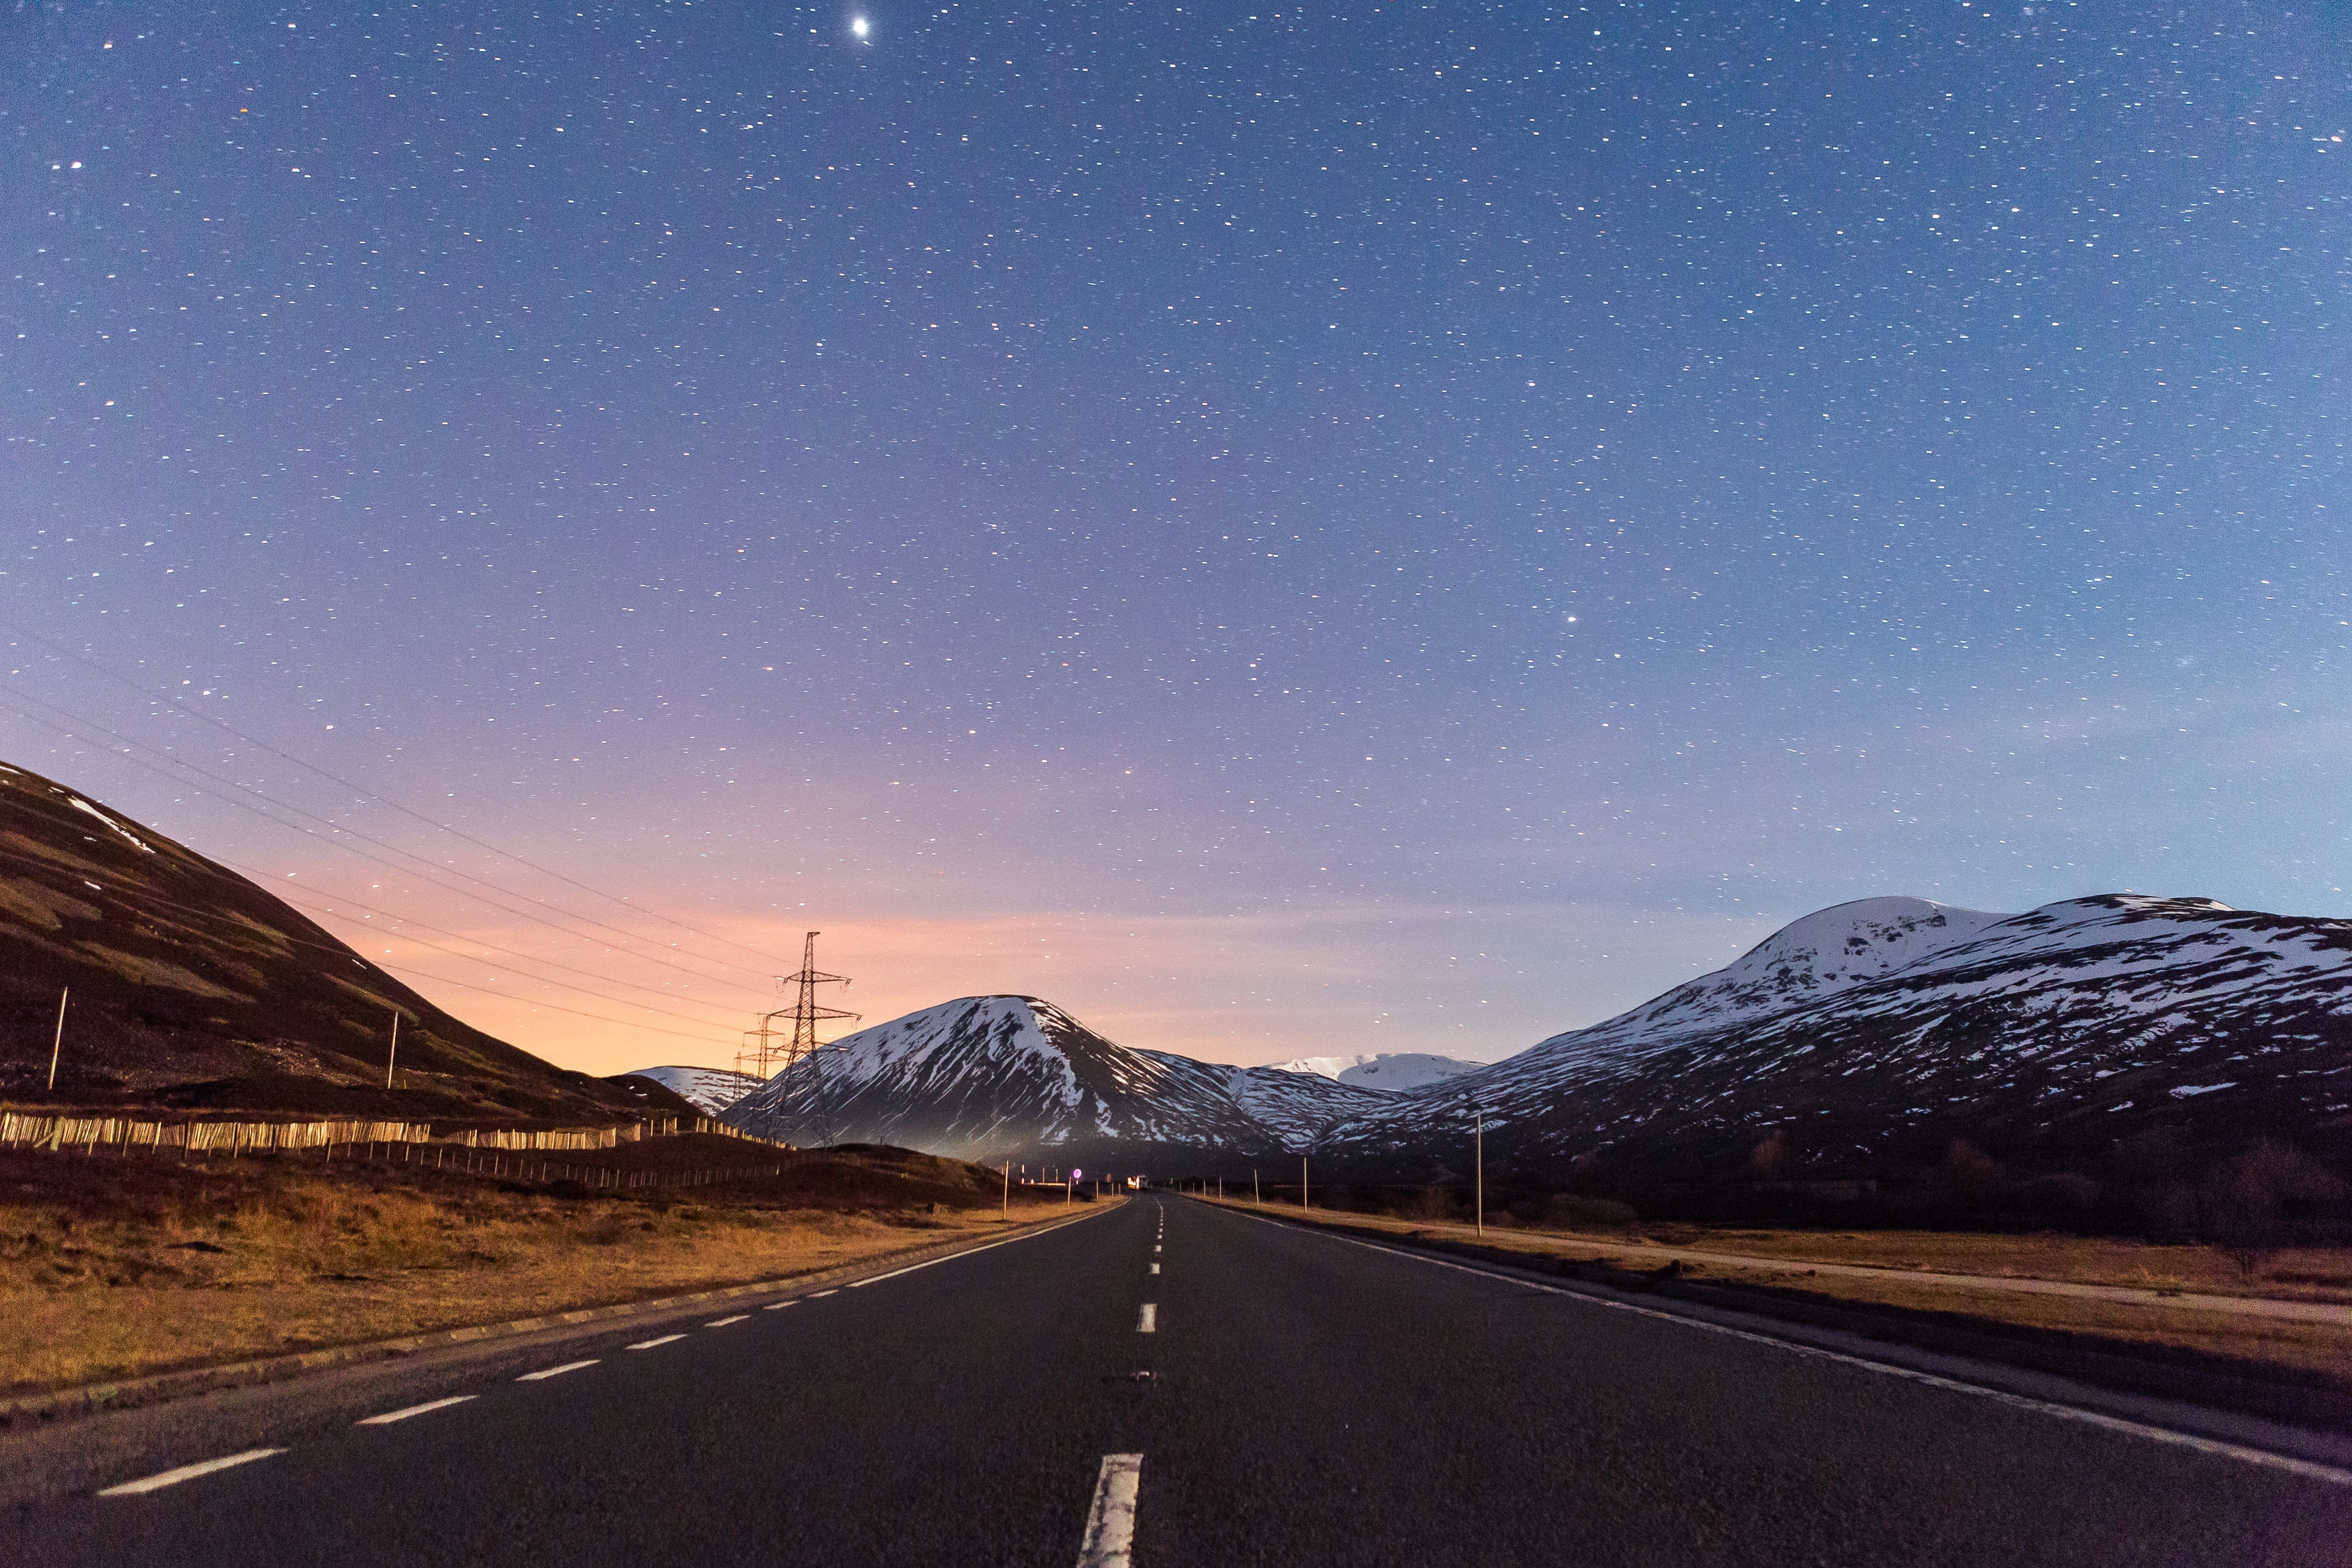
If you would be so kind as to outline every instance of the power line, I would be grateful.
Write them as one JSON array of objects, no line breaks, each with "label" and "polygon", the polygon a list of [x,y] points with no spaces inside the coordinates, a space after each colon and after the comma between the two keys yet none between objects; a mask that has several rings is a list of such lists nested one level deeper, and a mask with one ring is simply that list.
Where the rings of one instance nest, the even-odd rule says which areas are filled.
[{"label": "power line", "polygon": [[763,969],[772,968],[776,961],[772,955],[701,929],[681,920],[652,910],[456,829],[260,740],[166,693],[158,693],[94,659],[11,625],[4,628],[96,670],[145,696],[169,702],[176,709],[260,749],[372,800],[489,852],[579,889],[761,960]]},{"label": "power line", "polygon": [[[729,1043],[719,1037],[687,1033],[647,1025],[642,1026],[625,1020],[549,1003],[540,1003],[497,991],[492,988],[364,958],[346,944],[333,942],[319,942],[263,928],[270,936],[293,945],[304,947],[342,957],[357,959],[366,967],[394,977],[406,973],[439,984],[446,984],[499,996],[530,1006],[539,1006],[634,1028],[698,1040],[709,1044],[724,1047]],[[250,934],[254,928],[219,912],[184,903],[147,890],[117,883],[112,888],[100,889],[119,898],[142,901],[227,926],[241,926],[245,934]],[[0,857],[55,872],[62,868],[49,861],[0,847]],[[623,998],[603,997],[627,1006],[644,1006]],[[705,1022],[681,1015],[670,1014],[690,1022]],[[396,1007],[397,1004],[380,998],[383,1005]],[[437,951],[451,952],[430,943],[423,943]],[[256,890],[272,898],[266,889],[257,887]],[[546,981],[541,983],[562,986],[562,983]],[[452,1018],[464,1027],[475,1027]],[[664,1010],[647,1007],[646,1011],[660,1012]],[[582,990],[585,988],[562,986],[566,989]],[[425,997],[428,1005],[435,1005]]]},{"label": "power line", "polygon": [[[13,701],[27,701],[66,716],[64,722],[18,710],[20,717],[62,731],[89,744],[89,738],[77,732],[73,726],[79,724],[117,741],[123,745],[163,758],[170,764],[255,797],[278,809],[319,823],[335,833],[343,834],[416,862],[426,869],[404,867],[297,824],[286,822],[243,801],[174,777],[162,767],[125,752],[122,759],[268,821],[407,877],[416,877],[451,892],[543,926],[577,940],[592,940],[544,918],[454,885],[437,874],[439,870],[421,857],[358,830],[348,828],[318,815],[138,741],[42,700],[12,690],[5,694]],[[510,896],[634,942],[656,946],[655,941],[520,892],[510,892]],[[653,957],[633,952],[630,956],[676,967],[685,973],[764,997],[768,994],[758,987],[686,967],[683,954]],[[454,875],[497,892],[507,893],[510,890],[463,871],[452,871]]]},{"label": "power line", "polygon": [[[596,997],[603,1000],[698,1024],[709,1025],[711,1021],[703,1019],[582,986],[531,974],[518,974],[517,978]],[[486,962],[470,953],[411,936],[404,936],[401,939],[439,952],[488,965]],[[287,902],[301,907],[299,901],[289,899]],[[458,936],[460,940],[467,940],[457,933],[443,932],[449,935]]]},{"label": "power line", "polygon": [[[400,971],[434,983],[450,984],[495,995],[534,1008],[543,1008],[614,1024],[631,1029],[688,1038],[709,1045],[724,1047],[726,1042],[712,1037],[689,1034],[656,1026],[642,1025],[559,1005],[520,997],[482,985],[413,970],[404,970]],[[391,971],[395,966],[381,965]]]},{"label": "power line", "polygon": [[[466,933],[443,928],[393,911],[383,910],[342,894],[321,891],[317,896],[383,916],[389,920],[428,931],[520,960],[524,962],[604,981],[608,983],[661,996],[666,1000],[724,1010],[726,1005],[719,1003],[702,1003],[694,998],[678,996],[654,987],[646,986],[548,960]],[[341,919],[350,919],[338,910],[305,900],[284,890],[271,890],[271,895],[293,906]],[[625,1005],[637,1006],[646,1005],[583,987],[569,987]],[[257,869],[240,866],[232,861],[224,860],[220,863],[243,872],[250,879],[268,875]],[[352,921],[373,934],[381,933],[384,928],[369,926],[360,921]],[[393,932],[403,940],[417,941],[403,932]],[[540,981],[545,977],[523,974],[522,978]],[[546,984],[561,985],[561,982],[544,980]],[[457,956],[471,956],[458,952]]]}]

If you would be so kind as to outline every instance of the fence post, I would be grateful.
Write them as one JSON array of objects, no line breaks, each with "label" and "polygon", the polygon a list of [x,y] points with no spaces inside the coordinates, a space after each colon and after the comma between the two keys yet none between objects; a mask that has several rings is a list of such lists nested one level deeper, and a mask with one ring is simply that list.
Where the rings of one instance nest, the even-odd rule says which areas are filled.
[{"label": "fence post", "polygon": [[47,1092],[53,1092],[61,1048],[62,1032],[69,993],[69,985],[62,989],[55,1037],[53,1041],[53,1053],[47,1079]]}]

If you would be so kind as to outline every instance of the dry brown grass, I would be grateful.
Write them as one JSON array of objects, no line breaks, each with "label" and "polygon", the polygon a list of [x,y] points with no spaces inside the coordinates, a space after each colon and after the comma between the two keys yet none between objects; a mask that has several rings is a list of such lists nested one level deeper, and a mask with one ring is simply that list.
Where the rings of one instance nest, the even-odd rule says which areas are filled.
[{"label": "dry brown grass", "polygon": [[[559,1196],[458,1177],[364,1165],[331,1172],[292,1160],[216,1162],[209,1173],[150,1159],[90,1161],[29,1152],[0,1157],[0,1392],[21,1393],[520,1318],[820,1270],[1008,1226],[993,1206],[937,1181],[899,1182],[884,1204],[837,1182],[816,1193],[757,1182],[637,1199]],[[1013,1225],[1051,1215],[1015,1205]]]},{"label": "dry brown grass", "polygon": [[1643,1237],[1656,1245],[1767,1258],[1843,1264],[2273,1299],[2352,1302],[2352,1249],[2312,1247],[2283,1250],[2250,1282],[2229,1258],[2214,1248],[2055,1234],[1997,1235],[1978,1233],[1781,1231],[1644,1224]]},{"label": "dry brown grass", "polygon": [[[2282,1252],[2252,1289],[2230,1261],[2210,1249],[2051,1235],[2011,1237],[1975,1234],[1777,1231],[1644,1224],[1641,1237],[1582,1235],[1490,1224],[1484,1246],[1643,1272],[1679,1259],[1686,1278],[1792,1289],[1840,1300],[1963,1315],[1992,1324],[2070,1331],[2352,1377],[2352,1327],[2291,1321],[2169,1305],[2012,1291],[1963,1278],[2036,1279],[2189,1293],[2336,1302],[2352,1301],[2352,1252],[2336,1247]],[[1318,1210],[1311,1218],[1387,1234],[1474,1240],[1473,1227]],[[1815,1263],[1951,1275],[1947,1281],[1895,1274],[1819,1272]],[[1736,1256],[1749,1262],[1739,1267],[1693,1254]]]}]

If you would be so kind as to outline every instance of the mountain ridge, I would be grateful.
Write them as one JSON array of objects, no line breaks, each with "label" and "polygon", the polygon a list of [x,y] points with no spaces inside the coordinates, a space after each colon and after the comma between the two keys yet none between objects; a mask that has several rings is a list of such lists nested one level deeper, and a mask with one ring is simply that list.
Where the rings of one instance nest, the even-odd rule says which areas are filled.
[{"label": "mountain ridge", "polygon": [[1116,1045],[1043,998],[1004,994],[958,998],[847,1036],[728,1109],[725,1120],[746,1131],[793,1142],[886,1142],[974,1159],[1016,1159],[1047,1152],[1072,1161],[1136,1160],[1156,1151],[1269,1156],[1304,1146],[1327,1124],[1381,1098],[1308,1075],[1228,1066]]},{"label": "mountain ridge", "polygon": [[[2352,1152],[2352,921],[2238,910],[2208,899],[2108,894],[2056,902],[2016,916],[1953,910],[1924,900],[1864,900],[1805,916],[1734,962],[1603,1022],[1552,1037],[1508,1059],[1332,1130],[1318,1150],[1371,1163],[1467,1136],[1465,1096],[1486,1115],[1490,1153],[1549,1165],[1602,1160],[1652,1173],[1740,1171],[1777,1133],[1790,1173],[1864,1173],[1933,1159],[1961,1137],[2045,1166],[2094,1159],[2131,1136],[2162,1127],[2219,1149],[2263,1135],[2299,1139],[2339,1154]],[[1891,949],[1891,958],[1863,957],[1871,942]]]}]

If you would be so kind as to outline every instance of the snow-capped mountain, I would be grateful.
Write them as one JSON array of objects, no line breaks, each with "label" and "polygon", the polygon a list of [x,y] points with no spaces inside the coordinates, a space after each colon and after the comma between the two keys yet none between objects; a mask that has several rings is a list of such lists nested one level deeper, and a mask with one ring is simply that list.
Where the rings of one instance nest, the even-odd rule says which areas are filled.
[{"label": "snow-capped mountain", "polygon": [[1328,1124],[1379,1102],[1381,1097],[1310,1076],[1223,1066],[1118,1046],[1049,1003],[1022,995],[961,998],[848,1036],[734,1104],[724,1119],[747,1131],[799,1142],[889,1142],[929,1152],[982,1160],[1051,1156],[1082,1164],[1173,1149],[1266,1155],[1306,1143]]},{"label": "snow-capped mountain", "polygon": [[1434,1053],[1381,1053],[1302,1058],[1271,1065],[1276,1071],[1313,1074],[1352,1087],[1394,1093],[1417,1088],[1477,1070],[1481,1063]]},{"label": "snow-capped mountain", "polygon": [[670,1065],[645,1068],[629,1075],[652,1079],[683,1098],[706,1115],[715,1117],[745,1096],[761,1087],[765,1080],[755,1075],[703,1067]]},{"label": "snow-capped mountain", "polygon": [[1467,1137],[1466,1096],[1486,1112],[1489,1154],[1550,1167],[1587,1153],[1625,1168],[1691,1173],[1738,1166],[1772,1132],[1811,1169],[1869,1170],[1894,1159],[1930,1157],[1955,1136],[2052,1169],[2104,1153],[2119,1139],[2158,1123],[2225,1153],[2258,1133],[2296,1137],[2313,1152],[2352,1148],[2352,921],[2238,911],[2207,900],[2106,894],[2006,916],[1897,898],[1840,905],[1797,921],[1737,961],[1604,1023],[1552,1037],[1506,1061],[1391,1102],[1327,1132],[1318,1149],[1374,1161],[1436,1152]]}]

